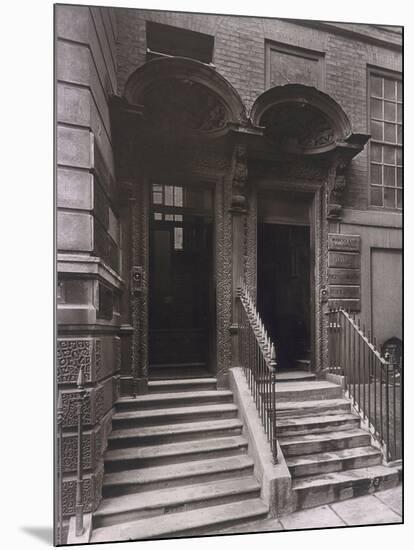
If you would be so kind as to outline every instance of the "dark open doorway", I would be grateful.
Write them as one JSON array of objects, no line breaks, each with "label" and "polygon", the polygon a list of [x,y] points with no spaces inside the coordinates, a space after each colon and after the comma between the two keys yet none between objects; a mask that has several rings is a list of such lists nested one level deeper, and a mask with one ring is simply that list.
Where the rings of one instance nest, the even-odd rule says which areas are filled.
[{"label": "dark open doorway", "polygon": [[211,340],[213,332],[214,305],[213,280],[213,224],[212,191],[208,188],[196,186],[188,187],[180,185],[164,185],[153,183],[152,188],[152,198],[150,242],[149,351],[150,376],[156,374],[178,376],[200,376],[206,374],[212,361],[212,351]]},{"label": "dark open doorway", "polygon": [[299,368],[310,368],[311,331],[310,278],[310,235],[309,226],[262,223],[258,223],[258,246],[257,297],[258,309],[263,319],[265,325],[277,347],[277,355],[278,367],[282,369]]}]

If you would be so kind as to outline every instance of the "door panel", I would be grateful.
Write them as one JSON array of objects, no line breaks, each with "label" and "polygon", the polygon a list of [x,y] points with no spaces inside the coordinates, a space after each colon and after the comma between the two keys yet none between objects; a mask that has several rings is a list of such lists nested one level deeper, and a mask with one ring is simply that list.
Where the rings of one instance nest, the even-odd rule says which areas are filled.
[{"label": "door panel", "polygon": [[[209,344],[212,309],[212,276],[213,226],[211,214],[208,210],[202,208],[205,203],[206,191],[201,188],[188,190],[181,186],[165,186],[164,197],[168,205],[159,202],[153,205],[150,245],[150,329],[149,340],[150,364],[174,364],[209,363]],[[174,204],[175,197],[179,197],[179,204]],[[157,200],[163,202],[164,198],[157,195]]]},{"label": "door panel", "polygon": [[258,308],[267,329],[278,350],[278,365],[282,368],[294,366],[296,359],[307,359],[309,355],[310,338],[310,244],[309,227],[305,226],[282,225],[276,224],[258,224],[258,281],[257,294]]}]

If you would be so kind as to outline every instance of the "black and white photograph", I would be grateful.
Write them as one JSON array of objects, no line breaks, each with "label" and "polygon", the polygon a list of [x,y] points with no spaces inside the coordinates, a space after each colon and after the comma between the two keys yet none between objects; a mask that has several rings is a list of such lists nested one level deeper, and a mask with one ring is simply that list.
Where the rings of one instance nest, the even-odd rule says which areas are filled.
[{"label": "black and white photograph", "polygon": [[54,26],[56,321],[54,388],[54,542],[56,546],[213,536],[224,545],[227,535],[265,534],[278,546],[282,532],[337,528],[338,536],[349,527],[391,525],[397,541],[403,521],[403,174],[404,24],[360,22],[316,19],[255,15],[204,12],[200,2],[193,11],[148,8],[113,2],[114,6],[54,4]]}]

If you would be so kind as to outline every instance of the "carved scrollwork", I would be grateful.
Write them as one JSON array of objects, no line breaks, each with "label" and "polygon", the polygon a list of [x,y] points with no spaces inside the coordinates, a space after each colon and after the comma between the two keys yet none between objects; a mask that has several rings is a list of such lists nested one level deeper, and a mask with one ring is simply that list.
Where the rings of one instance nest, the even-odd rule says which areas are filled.
[{"label": "carved scrollwork", "polygon": [[305,153],[334,143],[335,139],[335,133],[331,123],[323,113],[307,104],[299,105],[288,104],[269,109],[265,114],[261,122],[266,128],[266,134],[283,150],[287,151]]},{"label": "carved scrollwork", "polygon": [[328,188],[328,208],[327,217],[333,219],[338,219],[341,215],[342,210],[343,194],[346,187],[346,174],[347,166],[345,162],[341,162],[331,170]]},{"label": "carved scrollwork", "polygon": [[247,152],[246,147],[242,145],[238,145],[235,149],[233,156],[233,166],[232,189],[231,207],[235,210],[245,211],[247,205],[246,192],[246,186],[248,177],[247,156]]},{"label": "carved scrollwork", "polygon": [[185,129],[200,132],[210,132],[222,129],[227,125],[228,117],[226,108],[222,101],[205,86],[188,79],[168,78],[163,81],[163,85],[149,89],[144,99],[146,118],[151,121],[151,124],[163,130],[170,129]]}]

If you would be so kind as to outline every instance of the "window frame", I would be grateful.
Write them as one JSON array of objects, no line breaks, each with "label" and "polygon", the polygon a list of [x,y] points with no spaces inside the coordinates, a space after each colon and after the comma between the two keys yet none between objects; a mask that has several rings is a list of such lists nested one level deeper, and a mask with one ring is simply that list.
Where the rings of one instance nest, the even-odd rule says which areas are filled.
[{"label": "window frame", "polygon": [[[212,68],[215,68],[214,62],[215,44],[215,36],[210,34],[204,33],[199,31],[195,31],[189,28],[172,25],[155,21],[147,20],[145,25],[146,45],[146,53],[147,61],[157,58],[183,57],[197,61]],[[160,31],[166,33],[170,32],[175,36],[175,40],[181,34],[181,39],[186,40],[190,40],[190,36],[196,37],[200,40],[211,41],[208,47],[211,48],[210,54],[211,60],[208,62],[199,58],[199,56],[185,55],[182,54],[178,55],[167,52],[160,48],[151,48],[149,44],[152,40],[149,40],[150,35]],[[159,28],[157,32],[157,27]]]},{"label": "window frame", "polygon": [[[371,124],[372,120],[377,120],[383,124],[388,121],[385,117],[383,108],[382,118],[371,117],[372,109],[372,100],[378,96],[371,96],[371,80],[373,76],[384,79],[388,79],[401,83],[401,97],[399,100],[397,92],[395,100],[391,100],[396,106],[396,112],[395,121],[389,121],[396,125],[396,142],[386,141],[384,133],[381,140],[371,137],[369,143],[369,148],[367,156],[368,160],[368,208],[373,210],[398,212],[402,212],[403,206],[403,190],[404,142],[403,128],[404,116],[404,101],[403,78],[401,73],[396,71],[381,68],[374,66],[367,66],[367,125],[369,133],[371,134]],[[395,164],[391,164],[384,162],[384,154],[382,151],[381,161],[372,160],[372,156],[371,152],[372,144],[377,144],[382,147],[389,146],[401,151],[401,163],[398,163],[397,155],[395,158]],[[395,186],[384,185],[384,167],[393,165],[395,172]],[[374,185],[371,180],[372,172],[372,163],[381,167],[381,185]],[[382,189],[382,206],[372,205],[372,187],[376,187]],[[385,189],[394,189],[394,206],[385,206]],[[402,136],[401,143],[398,143],[398,127],[400,124],[402,131]],[[398,121],[398,105],[401,105],[401,122]],[[398,168],[401,168],[401,184],[398,184]],[[398,189],[401,193],[401,206],[398,206]],[[381,100],[382,102],[386,101],[383,89]]]}]

